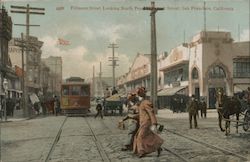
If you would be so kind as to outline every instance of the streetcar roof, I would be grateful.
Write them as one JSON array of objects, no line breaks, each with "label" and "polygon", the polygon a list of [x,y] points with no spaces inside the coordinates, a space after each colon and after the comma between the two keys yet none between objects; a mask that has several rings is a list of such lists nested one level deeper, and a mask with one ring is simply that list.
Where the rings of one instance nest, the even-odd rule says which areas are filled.
[{"label": "streetcar roof", "polygon": [[89,83],[77,82],[67,82],[65,83],[60,84],[62,85],[91,85]]}]

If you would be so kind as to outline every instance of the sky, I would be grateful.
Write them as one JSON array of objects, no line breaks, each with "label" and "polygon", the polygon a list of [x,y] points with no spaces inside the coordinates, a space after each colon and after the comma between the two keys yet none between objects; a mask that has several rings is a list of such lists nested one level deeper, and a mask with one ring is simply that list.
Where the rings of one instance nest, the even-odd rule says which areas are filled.
[{"label": "sky", "polygon": [[[99,73],[99,65],[102,61],[102,76],[107,77],[112,76],[112,68],[109,59],[112,55],[112,49],[107,47],[112,43],[116,43],[119,48],[115,48],[115,56],[119,58],[118,65],[116,68],[116,77],[127,73],[137,53],[141,53],[150,54],[150,12],[141,9],[145,6],[150,6],[151,0],[7,0],[1,1],[9,12],[10,10],[10,5],[26,6],[28,4],[32,7],[38,7],[45,8],[45,15],[31,15],[30,24],[39,24],[41,27],[31,27],[30,31],[30,35],[38,37],[44,44],[42,48],[42,57],[45,58],[51,56],[61,56],[63,60],[63,78],[67,78],[71,76],[79,76],[85,78],[90,78],[93,74],[93,66],[95,66],[95,73]],[[204,29],[204,0],[155,0],[156,7],[164,7],[165,10],[156,12],[157,54],[167,52],[184,42],[190,42],[193,36],[197,34]],[[210,31],[229,31],[235,41],[249,41],[249,21],[250,16],[249,12],[250,4],[249,0],[206,0],[206,29]],[[12,18],[13,23],[25,23],[25,15],[21,14],[8,13]],[[21,32],[26,32],[25,27],[13,26],[13,37],[20,37]],[[70,45],[58,45],[58,37],[70,42]]]}]

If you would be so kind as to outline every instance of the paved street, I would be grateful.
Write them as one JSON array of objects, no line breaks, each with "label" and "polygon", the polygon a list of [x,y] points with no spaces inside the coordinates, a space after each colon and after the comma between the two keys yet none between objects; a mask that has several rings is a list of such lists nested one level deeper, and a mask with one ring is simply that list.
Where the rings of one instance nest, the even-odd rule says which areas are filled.
[{"label": "paved street", "polygon": [[187,113],[174,114],[168,110],[160,110],[158,116],[159,123],[164,124],[165,128],[161,136],[165,141],[163,148],[164,150],[159,158],[156,157],[156,153],[152,153],[141,159],[135,156],[130,152],[122,152],[121,148],[126,136],[126,130],[119,130],[117,127],[118,120],[122,118],[118,116],[108,116],[103,119],[99,118],[95,119],[91,114],[87,117],[74,117],[56,116],[39,117],[29,120],[13,120],[12,122],[2,123],[1,127],[2,149],[2,162],[36,162],[45,161],[51,148],[57,134],[64,120],[66,119],[65,123],[62,128],[62,133],[51,154],[50,161],[57,162],[80,162],[91,161],[95,162],[104,161],[130,161],[191,161],[245,161],[250,160],[250,132],[244,132],[240,126],[239,130],[239,134],[235,134],[235,127],[231,127],[231,135],[227,137],[219,130],[215,111],[209,111],[207,119],[198,119],[198,123],[199,129],[189,129]]}]

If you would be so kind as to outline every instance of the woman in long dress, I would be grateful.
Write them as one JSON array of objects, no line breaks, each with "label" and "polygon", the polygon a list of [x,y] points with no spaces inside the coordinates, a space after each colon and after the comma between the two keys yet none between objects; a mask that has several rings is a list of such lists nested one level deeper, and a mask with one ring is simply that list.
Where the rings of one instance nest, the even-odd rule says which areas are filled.
[{"label": "woman in long dress", "polygon": [[139,107],[139,128],[136,134],[134,139],[133,152],[141,158],[147,154],[157,151],[158,155],[156,156],[159,156],[161,152],[161,146],[163,143],[163,139],[161,138],[155,133],[157,122],[152,103],[149,101],[144,99],[146,94],[146,91],[144,87],[139,88],[137,92],[138,96],[142,99],[141,103]]}]

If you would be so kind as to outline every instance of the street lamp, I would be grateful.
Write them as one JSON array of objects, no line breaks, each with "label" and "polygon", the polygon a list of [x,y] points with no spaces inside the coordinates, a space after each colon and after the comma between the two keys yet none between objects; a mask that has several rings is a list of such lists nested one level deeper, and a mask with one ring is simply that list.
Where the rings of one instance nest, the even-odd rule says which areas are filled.
[{"label": "street lamp", "polygon": [[8,86],[8,82],[7,79],[4,78],[3,84],[3,88],[5,93],[4,94],[4,113],[5,121],[7,121],[7,113],[6,110],[7,112],[6,105],[6,99]]}]

